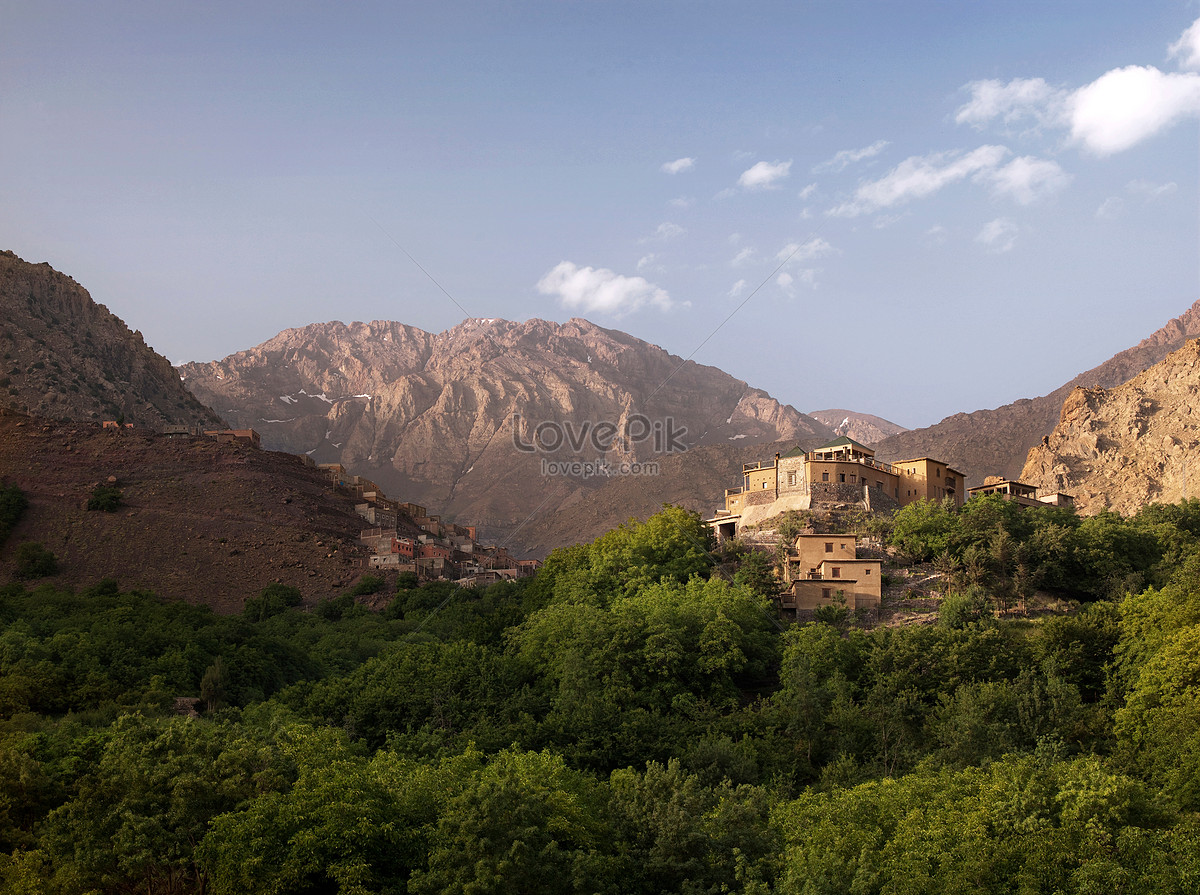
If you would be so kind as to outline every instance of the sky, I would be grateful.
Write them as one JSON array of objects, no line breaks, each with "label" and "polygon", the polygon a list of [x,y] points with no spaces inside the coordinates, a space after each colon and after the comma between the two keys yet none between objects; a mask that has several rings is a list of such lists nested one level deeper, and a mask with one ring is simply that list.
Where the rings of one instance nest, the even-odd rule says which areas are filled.
[{"label": "sky", "polygon": [[1200,5],[1196,2],[687,2],[302,3],[60,2],[0,0],[0,247],[68,273],[174,363],[220,359],[292,327],[330,320],[396,320],[438,333],[470,317],[566,320],[577,315],[722,369],[804,412],[835,407],[876,414],[909,427],[1047,392],[1143,338],[1200,298]]}]

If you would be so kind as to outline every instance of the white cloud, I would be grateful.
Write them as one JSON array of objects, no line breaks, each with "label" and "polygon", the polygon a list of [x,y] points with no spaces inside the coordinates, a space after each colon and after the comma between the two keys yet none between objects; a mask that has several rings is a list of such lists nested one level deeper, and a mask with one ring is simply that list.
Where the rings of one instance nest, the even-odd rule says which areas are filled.
[{"label": "white cloud", "polygon": [[736,195],[737,191],[731,187],[720,190],[714,196],[714,200],[723,200]]},{"label": "white cloud", "polygon": [[1152,202],[1162,197],[1176,192],[1178,188],[1176,182],[1169,182],[1162,184],[1156,184],[1152,182],[1140,179],[1129,182],[1126,186],[1126,190],[1132,195],[1140,197],[1147,203]]},{"label": "white cloud", "polygon": [[1014,248],[1020,227],[1013,221],[1005,218],[998,218],[985,224],[976,238],[976,242],[982,244],[991,252],[997,254],[1006,253]]},{"label": "white cloud", "polygon": [[768,189],[777,187],[777,182],[789,176],[792,160],[785,162],[778,161],[771,163],[760,161],[742,173],[739,178],[738,185],[747,189]]},{"label": "white cloud", "polygon": [[638,242],[645,243],[655,241],[665,241],[677,238],[686,234],[686,229],[672,222],[664,222],[658,225],[653,235],[641,238]]},{"label": "white cloud", "polygon": [[661,165],[661,171],[668,174],[673,175],[692,170],[695,164],[695,159],[691,157],[684,157]]},{"label": "white cloud", "polygon": [[802,200],[806,200],[812,197],[815,193],[817,189],[817,183],[810,183],[798,192],[798,198]]},{"label": "white cloud", "polygon": [[737,298],[741,296],[749,285],[745,279],[738,279],[731,287],[727,294],[731,298]]},{"label": "white cloud", "polygon": [[786,271],[783,271],[777,276],[776,281],[779,286],[787,293],[790,295],[794,292],[791,288],[794,282],[794,277]]},{"label": "white cloud", "polygon": [[1026,205],[1060,190],[1070,182],[1071,178],[1056,162],[1023,155],[985,176],[991,182],[994,195],[1010,197],[1020,205]]},{"label": "white cloud", "polygon": [[1109,221],[1116,220],[1120,215],[1124,206],[1124,201],[1119,197],[1113,196],[1104,200],[1095,212],[1095,217],[1100,220]]},{"label": "white cloud", "polygon": [[960,124],[970,124],[978,129],[998,117],[1006,126],[1028,119],[1038,125],[1051,124],[1061,120],[1066,91],[1052,87],[1043,78],[1015,78],[1006,84],[995,78],[971,82],[965,86],[971,93],[971,99],[957,110],[954,120]]},{"label": "white cloud", "polygon": [[1128,66],[1110,71],[1075,92],[1068,101],[1071,136],[1096,155],[1110,155],[1127,149],[1174,124],[1183,118],[1200,114],[1200,73],[1164,73],[1151,66]]},{"label": "white cloud", "polygon": [[681,196],[671,199],[668,204],[673,207],[680,209],[686,209],[692,206],[695,200],[693,198]]},{"label": "white cloud", "polygon": [[[1125,192],[1132,198],[1140,199],[1143,204],[1149,204],[1165,196],[1170,195],[1177,191],[1178,187],[1176,183],[1170,182],[1159,184],[1144,180],[1138,179],[1126,183]],[[1095,212],[1096,219],[1111,221],[1115,220],[1123,213],[1126,204],[1125,200],[1118,196],[1111,196],[1104,200]]]},{"label": "white cloud", "polygon": [[628,277],[603,268],[580,267],[568,261],[562,261],[540,279],[536,287],[541,294],[556,296],[563,306],[586,313],[598,312],[620,317],[636,311],[647,305],[655,306],[664,311],[676,306],[666,291],[641,277]]},{"label": "white cloud", "polygon": [[947,228],[939,224],[931,227],[923,234],[923,241],[926,246],[936,246],[944,244],[947,240],[948,234]]},{"label": "white cloud", "polygon": [[812,173],[833,172],[838,172],[855,163],[875,156],[882,152],[890,143],[885,140],[879,140],[869,146],[857,149],[841,150],[828,160],[817,165],[812,168]]},{"label": "white cloud", "polygon": [[1181,67],[1187,69],[1195,69],[1200,68],[1200,18],[1182,33],[1179,39],[1168,48],[1168,58],[1178,60]]},{"label": "white cloud", "polygon": [[964,155],[956,152],[935,153],[925,156],[913,156],[903,161],[880,179],[861,184],[855,192],[853,200],[831,209],[828,213],[835,216],[852,217],[901,204],[912,199],[927,197],[950,184],[980,173],[994,170],[1010,151],[1004,146],[984,145]]},{"label": "white cloud", "polygon": [[747,246],[741,249],[734,258],[730,262],[731,266],[740,266],[753,260],[756,253],[752,247]]},{"label": "white cloud", "polygon": [[784,246],[776,255],[777,261],[801,262],[827,256],[837,251],[828,241],[821,237],[815,237],[803,243],[790,243]]},{"label": "white cloud", "polygon": [[657,257],[654,253],[649,253],[638,260],[636,268],[640,273],[648,267],[653,264]]}]

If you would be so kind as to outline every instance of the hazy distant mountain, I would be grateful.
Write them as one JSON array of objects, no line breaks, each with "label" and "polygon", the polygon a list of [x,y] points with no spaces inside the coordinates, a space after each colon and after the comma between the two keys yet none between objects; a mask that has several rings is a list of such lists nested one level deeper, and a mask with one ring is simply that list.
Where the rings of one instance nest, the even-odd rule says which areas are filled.
[{"label": "hazy distant mountain", "polygon": [[908,430],[904,427],[877,416],[843,409],[831,409],[809,412],[809,415],[833,429],[837,436],[847,436],[864,445],[871,446],[888,437]]},{"label": "hazy distant mountain", "polygon": [[1114,388],[1074,388],[1062,406],[1058,423],[1044,441],[1031,450],[1020,478],[1044,491],[1061,490],[1074,495],[1078,510],[1085,513],[1108,509],[1131,514],[1151,501],[1172,502],[1200,495],[1200,466],[1194,462],[1200,445],[1200,406],[1196,405],[1200,387],[1200,340],[1193,340],[1128,381]]},{"label": "hazy distant mountain", "polygon": [[[575,318],[564,324],[542,321],[470,320],[437,335],[395,322],[316,324],[283,332],[262,345],[215,362],[186,364],[179,369],[187,386],[232,425],[259,429],[265,447],[308,453],[320,462],[337,461],[379,483],[389,495],[426,505],[431,511],[480,525],[484,534],[522,548],[537,519],[547,520],[558,537],[537,538],[540,544],[572,542],[577,537],[571,509],[611,478],[548,474],[543,461],[663,462],[671,448],[723,445],[742,447],[789,439],[813,444],[833,436],[830,428],[715,368],[683,360],[632,336]],[[683,477],[661,493],[663,500],[713,503],[712,485]],[[598,424],[629,433],[630,441],[602,450],[587,441]],[[556,452],[524,452],[516,444],[531,444],[540,431],[545,448],[563,440]],[[629,506],[612,520],[619,523],[637,510]],[[578,452],[568,444],[572,438],[584,440]],[[611,432],[598,431],[600,448]]]},{"label": "hazy distant mountain", "polygon": [[1066,397],[1077,387],[1112,388],[1129,380],[1182,346],[1188,339],[1200,336],[1200,304],[1199,300],[1183,314],[1169,322],[1144,340],[1042,397],[1021,400],[995,409],[955,414],[930,427],[908,431],[885,439],[874,446],[881,457],[896,458],[925,454],[944,460],[966,474],[969,485],[981,484],[985,476],[993,474],[1015,479],[1020,475],[1029,450],[1054,428]]},{"label": "hazy distant mountain", "polygon": [[148,347],[139,332],[133,332],[118,318],[92,300],[87,291],[74,280],[44,264],[31,264],[7,251],[0,251],[0,352],[4,353],[0,375],[0,405],[58,420],[95,421],[120,418],[145,427],[158,427],[167,424],[216,424],[220,422],[183,387],[171,363]]}]

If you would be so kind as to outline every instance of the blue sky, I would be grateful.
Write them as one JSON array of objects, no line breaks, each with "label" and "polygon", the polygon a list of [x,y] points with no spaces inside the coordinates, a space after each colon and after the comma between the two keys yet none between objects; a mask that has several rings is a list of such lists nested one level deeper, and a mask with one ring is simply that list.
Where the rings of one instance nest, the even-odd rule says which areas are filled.
[{"label": "blue sky", "polygon": [[566,319],[580,315],[724,369],[802,410],[847,406],[911,426],[1045,392],[1142,338],[1193,303],[1200,283],[1200,32],[1197,3],[869,3],[543,2],[410,4],[32,3],[6,0],[0,22],[0,246],[69,273],[173,362],[216,359],[310,321],[392,319],[440,332],[464,315],[404,254],[408,252],[474,317]]}]

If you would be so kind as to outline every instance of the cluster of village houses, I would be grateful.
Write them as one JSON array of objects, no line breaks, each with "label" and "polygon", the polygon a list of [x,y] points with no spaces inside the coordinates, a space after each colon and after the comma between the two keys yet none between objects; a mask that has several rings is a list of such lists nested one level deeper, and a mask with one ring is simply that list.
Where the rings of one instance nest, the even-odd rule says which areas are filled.
[{"label": "cluster of village houses", "polygon": [[[1072,496],[1061,492],[1038,493],[1035,486],[991,476],[980,486],[966,489],[964,474],[943,461],[928,456],[888,463],[876,459],[874,450],[844,436],[807,452],[797,448],[768,460],[743,465],[741,486],[725,490],[725,506],[706,521],[721,542],[789,511],[860,509],[883,514],[921,500],[950,501],[956,506],[973,497],[992,493],[1025,506],[1073,506]],[[340,464],[316,464],[305,455],[304,461],[327,472],[332,485],[360,498],[355,510],[372,526],[361,533],[359,541],[369,547],[368,568],[415,573],[422,580],[453,580],[467,587],[533,575],[541,564],[538,560],[514,558],[504,547],[478,544],[475,527],[444,522],[420,505],[389,499],[375,482],[349,472]],[[850,609],[879,608],[882,597],[882,554],[851,535],[822,534],[808,530],[785,545],[780,570],[784,586],[779,607],[786,613],[805,612],[840,602]],[[259,434],[253,430],[195,430],[179,427],[164,430],[165,434],[193,434],[260,447]]]},{"label": "cluster of village houses", "polygon": [[[350,493],[360,499],[354,509],[372,527],[362,531],[358,540],[372,550],[367,563],[368,568],[414,573],[422,580],[452,580],[463,586],[483,585],[533,575],[541,565],[540,560],[514,558],[504,546],[480,545],[476,539],[476,528],[443,521],[420,505],[389,499],[378,485],[362,476],[351,474],[339,463],[317,464],[307,455],[300,455],[303,462],[327,472],[333,487]],[[260,434],[252,429],[201,429],[184,426],[163,428],[162,433],[171,436],[208,436],[220,442],[244,444],[254,448],[261,448]],[[104,427],[118,427],[118,422],[106,421]]]},{"label": "cluster of village houses", "polygon": [[541,565],[540,560],[514,558],[504,546],[482,545],[476,541],[476,528],[443,521],[420,505],[389,499],[375,483],[361,476],[349,474],[341,464],[319,464],[319,468],[326,471],[335,487],[347,490],[362,500],[354,508],[372,527],[361,532],[360,542],[374,550],[367,560],[369,568],[413,572],[422,580],[449,579],[463,586],[482,586],[497,582],[533,575]]},{"label": "cluster of village houses", "polygon": [[[982,486],[966,489],[964,474],[938,458],[922,457],[889,463],[877,460],[872,449],[844,436],[808,452],[797,448],[768,460],[743,465],[741,486],[725,490],[725,506],[706,521],[721,541],[741,536],[743,531],[789,511],[860,509],[884,514],[921,500],[950,501],[957,507],[969,498],[992,493],[1026,506],[1072,506],[1071,496],[1061,492],[1039,494],[1034,486],[990,476]],[[806,612],[843,601],[848,610],[878,608],[882,598],[882,553],[867,558],[868,549],[852,535],[817,534],[809,529],[784,546],[780,572],[785,589],[780,598],[780,608],[786,613]]]}]

